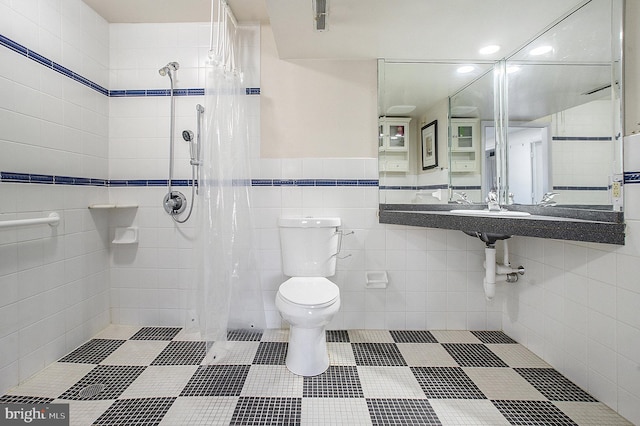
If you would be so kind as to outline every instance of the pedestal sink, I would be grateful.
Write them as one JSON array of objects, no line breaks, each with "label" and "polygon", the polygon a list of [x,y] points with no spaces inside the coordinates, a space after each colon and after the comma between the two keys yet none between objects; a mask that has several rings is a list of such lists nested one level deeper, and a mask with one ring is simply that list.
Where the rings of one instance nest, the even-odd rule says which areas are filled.
[{"label": "pedestal sink", "polygon": [[491,211],[487,209],[480,210],[472,209],[457,209],[455,210],[450,210],[451,214],[471,216],[497,217],[526,217],[531,215],[527,212],[504,210]]}]

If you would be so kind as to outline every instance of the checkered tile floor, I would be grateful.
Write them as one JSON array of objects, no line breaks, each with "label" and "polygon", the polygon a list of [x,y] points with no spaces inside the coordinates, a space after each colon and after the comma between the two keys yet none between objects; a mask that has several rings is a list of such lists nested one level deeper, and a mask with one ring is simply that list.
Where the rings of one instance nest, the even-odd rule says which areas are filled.
[{"label": "checkered tile floor", "polygon": [[111,326],[94,338],[26,382],[0,397],[0,403],[69,403],[71,425],[443,425],[626,425],[630,424],[567,379],[529,351],[500,332],[345,330],[326,332],[331,365],[323,375],[305,378],[291,374],[284,365],[288,335],[286,330],[267,330],[263,332],[229,332],[229,341],[209,344],[177,328]]}]

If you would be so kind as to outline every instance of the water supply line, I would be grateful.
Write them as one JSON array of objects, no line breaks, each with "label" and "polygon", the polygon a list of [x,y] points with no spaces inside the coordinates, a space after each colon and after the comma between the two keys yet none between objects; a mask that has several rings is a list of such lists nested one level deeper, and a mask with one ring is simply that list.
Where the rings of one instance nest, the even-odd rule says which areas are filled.
[{"label": "water supply line", "polygon": [[486,242],[484,267],[485,269],[485,276],[483,280],[483,285],[486,299],[490,302],[495,296],[496,283],[497,279],[504,280],[509,283],[514,283],[518,281],[519,275],[524,275],[525,269],[522,265],[517,268],[510,267],[508,244],[505,238],[503,241],[503,264],[496,263],[496,251],[495,242]]}]

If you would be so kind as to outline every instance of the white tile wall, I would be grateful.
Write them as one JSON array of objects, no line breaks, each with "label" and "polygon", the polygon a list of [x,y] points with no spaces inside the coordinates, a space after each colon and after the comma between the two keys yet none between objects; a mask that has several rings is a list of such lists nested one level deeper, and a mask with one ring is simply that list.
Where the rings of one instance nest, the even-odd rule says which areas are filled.
[{"label": "white tile wall", "polygon": [[[56,210],[63,218],[57,229],[45,225],[0,231],[0,343],[0,393],[19,383],[85,341],[109,323],[109,298],[108,223],[105,215],[87,210],[89,204],[108,200],[108,188],[93,187],[0,183],[0,198],[7,201],[0,204],[0,220],[43,217]],[[12,172],[102,178],[107,179],[108,145],[108,98],[2,46],[0,50],[0,151],[0,170]],[[80,0],[57,1],[17,1],[0,3],[0,33],[30,49],[102,85],[106,85],[108,76],[108,24]]]}]

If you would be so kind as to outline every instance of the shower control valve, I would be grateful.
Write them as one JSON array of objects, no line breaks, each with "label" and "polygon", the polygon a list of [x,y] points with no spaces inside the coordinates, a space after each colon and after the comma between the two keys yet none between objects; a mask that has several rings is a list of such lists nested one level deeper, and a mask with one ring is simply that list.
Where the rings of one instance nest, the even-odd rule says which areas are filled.
[{"label": "shower control valve", "polygon": [[166,194],[163,201],[163,205],[165,210],[168,214],[175,215],[182,213],[186,208],[187,204],[186,197],[181,192],[177,191],[173,191]]}]

